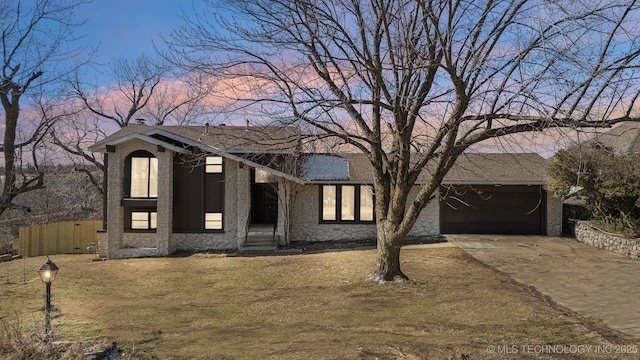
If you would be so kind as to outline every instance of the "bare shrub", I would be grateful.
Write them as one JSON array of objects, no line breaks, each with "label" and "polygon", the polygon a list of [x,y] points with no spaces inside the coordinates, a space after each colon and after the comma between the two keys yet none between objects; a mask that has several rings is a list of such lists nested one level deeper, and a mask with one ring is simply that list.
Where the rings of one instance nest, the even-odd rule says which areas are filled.
[{"label": "bare shrub", "polygon": [[43,359],[52,358],[52,354],[47,347],[45,335],[45,328],[42,321],[31,321],[25,326],[25,321],[21,315],[16,314],[10,319],[5,318],[0,319],[0,356],[4,359]]}]

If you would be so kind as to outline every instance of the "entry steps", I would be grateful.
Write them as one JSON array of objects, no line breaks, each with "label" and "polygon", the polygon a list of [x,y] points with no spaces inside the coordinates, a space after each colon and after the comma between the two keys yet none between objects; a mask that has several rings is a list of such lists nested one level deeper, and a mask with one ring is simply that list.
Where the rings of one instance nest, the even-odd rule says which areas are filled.
[{"label": "entry steps", "polygon": [[275,242],[275,226],[272,224],[253,224],[249,226],[246,240],[243,246],[239,249],[240,253],[244,253],[271,252],[276,250],[277,246]]}]

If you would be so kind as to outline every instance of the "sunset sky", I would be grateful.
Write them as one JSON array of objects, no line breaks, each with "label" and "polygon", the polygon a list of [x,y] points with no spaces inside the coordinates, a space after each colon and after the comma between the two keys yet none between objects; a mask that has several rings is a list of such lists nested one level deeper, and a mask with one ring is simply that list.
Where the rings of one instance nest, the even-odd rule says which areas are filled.
[{"label": "sunset sky", "polygon": [[[183,15],[189,16],[195,12],[202,13],[204,6],[201,0],[94,0],[75,9],[77,18],[85,20],[85,25],[77,30],[78,34],[84,35],[79,45],[95,49],[92,61],[93,65],[87,69],[85,81],[99,85],[108,85],[108,74],[112,61],[122,58],[132,60],[143,54],[153,56],[155,52],[154,44],[160,48],[164,46],[161,34],[168,37],[173,29],[184,24]],[[522,152],[535,151],[549,157],[560,147],[564,147],[567,142],[576,139],[569,139],[563,134],[552,133],[551,136],[543,137],[538,134],[529,134],[517,141],[506,144],[513,151]],[[476,147],[476,151],[503,151],[505,145],[487,142]],[[587,133],[579,137],[590,137]]]}]

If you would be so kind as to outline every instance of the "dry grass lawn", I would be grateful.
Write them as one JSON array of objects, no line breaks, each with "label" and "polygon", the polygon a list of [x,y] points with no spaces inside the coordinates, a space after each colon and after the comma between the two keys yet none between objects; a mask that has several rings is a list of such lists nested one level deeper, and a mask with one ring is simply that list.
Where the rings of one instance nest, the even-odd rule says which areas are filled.
[{"label": "dry grass lawn", "polygon": [[[471,359],[548,358],[534,354],[495,354],[486,350],[491,346],[545,345],[599,345],[625,341],[611,332],[604,338],[595,333],[605,331],[594,321],[582,319],[569,311],[549,304],[527,288],[514,283],[507,276],[479,263],[457,248],[402,250],[403,270],[413,280],[405,284],[376,284],[365,280],[375,263],[375,251],[349,251],[287,256],[245,257],[198,254],[186,257],[154,258],[94,262],[86,255],[62,255],[51,257],[61,270],[52,287],[52,303],[57,309],[52,322],[59,340],[79,340],[103,338],[115,341],[134,359],[154,358],[165,359],[311,359],[458,359],[468,354]],[[42,315],[44,286],[35,272],[46,258],[26,259],[28,285],[0,284],[0,317],[18,313],[24,319],[39,319]],[[0,264],[0,275],[10,281],[21,280],[23,261]],[[592,353],[562,355],[561,359],[586,358],[612,359],[610,354]]]}]

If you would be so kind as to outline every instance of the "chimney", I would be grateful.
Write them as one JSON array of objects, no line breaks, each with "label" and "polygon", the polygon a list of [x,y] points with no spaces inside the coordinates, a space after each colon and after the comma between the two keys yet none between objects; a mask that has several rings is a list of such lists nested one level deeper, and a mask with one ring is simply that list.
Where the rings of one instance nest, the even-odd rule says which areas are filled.
[{"label": "chimney", "polygon": [[248,131],[249,129],[249,125],[250,127],[249,123],[249,119],[246,119],[246,129],[244,130]]},{"label": "chimney", "polygon": [[206,123],[205,124],[205,129],[204,133],[207,134],[208,134],[210,124],[208,122]]}]

